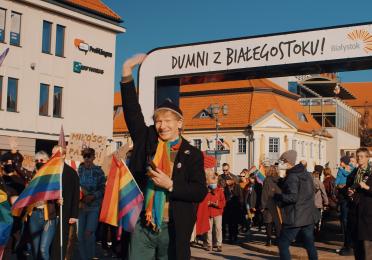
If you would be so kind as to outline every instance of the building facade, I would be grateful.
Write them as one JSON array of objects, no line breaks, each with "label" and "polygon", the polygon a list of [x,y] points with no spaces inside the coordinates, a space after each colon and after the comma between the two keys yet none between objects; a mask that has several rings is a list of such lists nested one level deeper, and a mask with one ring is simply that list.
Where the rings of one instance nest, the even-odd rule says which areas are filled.
[{"label": "building facade", "polygon": [[0,0],[0,53],[9,48],[9,51],[0,68],[0,152],[9,149],[9,140],[16,138],[20,152],[31,154],[40,149],[49,149],[58,138],[62,124],[67,137],[71,132],[92,133],[112,137],[112,109],[114,93],[114,82],[116,35],[126,30],[120,26],[121,18],[99,0],[75,1],[56,1],[28,0],[18,1]]}]

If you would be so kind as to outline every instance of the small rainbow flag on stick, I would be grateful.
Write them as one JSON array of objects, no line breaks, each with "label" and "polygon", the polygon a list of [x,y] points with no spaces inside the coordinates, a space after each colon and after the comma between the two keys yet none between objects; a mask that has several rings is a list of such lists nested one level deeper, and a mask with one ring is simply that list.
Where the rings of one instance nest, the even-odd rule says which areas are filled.
[{"label": "small rainbow flag on stick", "polygon": [[257,181],[261,184],[263,184],[265,177],[266,179],[265,169],[263,164],[260,164],[259,169],[256,170],[255,173]]},{"label": "small rainbow flag on stick", "polygon": [[0,190],[0,259],[4,258],[3,257],[4,249],[9,238],[11,231],[13,220],[11,213],[11,209],[9,203],[7,199],[7,194],[2,190]]},{"label": "small rainbow flag on stick", "polygon": [[15,202],[12,208],[12,213],[18,216],[22,209],[37,202],[41,201],[52,200],[56,200],[61,198],[61,178],[63,170],[64,162],[60,152],[58,152],[38,171],[29,184],[23,191],[19,196]]},{"label": "small rainbow flag on stick", "polygon": [[122,229],[129,232],[133,232],[135,226],[142,209],[144,197],[127,166],[121,161],[117,160],[115,156],[112,156],[112,161],[111,168],[109,173],[100,215],[100,221],[114,226],[118,226]]}]

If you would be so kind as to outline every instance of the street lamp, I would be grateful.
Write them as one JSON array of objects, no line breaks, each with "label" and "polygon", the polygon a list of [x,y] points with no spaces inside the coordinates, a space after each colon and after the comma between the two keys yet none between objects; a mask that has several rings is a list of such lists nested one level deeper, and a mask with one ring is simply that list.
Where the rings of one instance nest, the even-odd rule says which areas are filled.
[{"label": "street lamp", "polygon": [[[222,109],[222,114],[223,116],[227,116],[228,114],[228,106],[225,104],[224,103],[221,107],[219,104],[215,103],[210,105],[207,110],[209,115],[212,119],[215,119],[215,126],[216,124],[215,130],[216,128],[215,137],[215,144],[214,155],[217,163],[217,157],[218,139],[219,139],[218,134],[220,124],[219,119],[219,114],[221,111]],[[217,170],[217,165],[216,163],[215,170],[216,172]]]},{"label": "street lamp", "polygon": [[254,133],[250,124],[247,129],[248,148],[248,167],[249,169],[252,165],[253,160],[254,162],[254,139]]}]

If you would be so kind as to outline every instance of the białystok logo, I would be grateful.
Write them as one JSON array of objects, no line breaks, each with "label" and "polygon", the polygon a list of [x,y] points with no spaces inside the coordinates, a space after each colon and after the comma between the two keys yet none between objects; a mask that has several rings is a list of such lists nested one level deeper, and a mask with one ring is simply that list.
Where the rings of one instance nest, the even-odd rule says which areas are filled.
[{"label": "bia\u0142ystok logo", "polygon": [[370,34],[367,30],[363,29],[356,29],[349,33],[348,33],[347,37],[351,40],[356,41],[361,41],[363,44],[363,50],[368,53],[368,52],[372,51],[372,34]]}]

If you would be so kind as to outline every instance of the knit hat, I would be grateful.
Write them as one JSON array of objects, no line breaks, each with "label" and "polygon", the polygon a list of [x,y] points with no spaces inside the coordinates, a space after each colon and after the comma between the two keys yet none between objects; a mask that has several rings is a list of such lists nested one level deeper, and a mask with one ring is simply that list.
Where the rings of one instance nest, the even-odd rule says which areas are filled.
[{"label": "knit hat", "polygon": [[350,161],[350,157],[346,155],[344,157],[343,155],[340,159],[340,161],[346,164],[347,165],[349,165]]},{"label": "knit hat", "polygon": [[208,155],[204,152],[203,151],[204,163],[204,169],[213,168],[214,168],[216,164],[216,160],[214,156],[210,156]]},{"label": "knit hat", "polygon": [[284,161],[286,161],[292,165],[295,165],[297,157],[297,152],[294,150],[289,150],[285,152],[280,156],[279,160]]},{"label": "knit hat", "polygon": [[162,110],[166,110],[171,111],[175,113],[181,117],[182,118],[183,118],[183,114],[181,110],[177,105],[173,103],[171,99],[167,98],[165,101],[156,108],[155,113],[158,111]]}]

